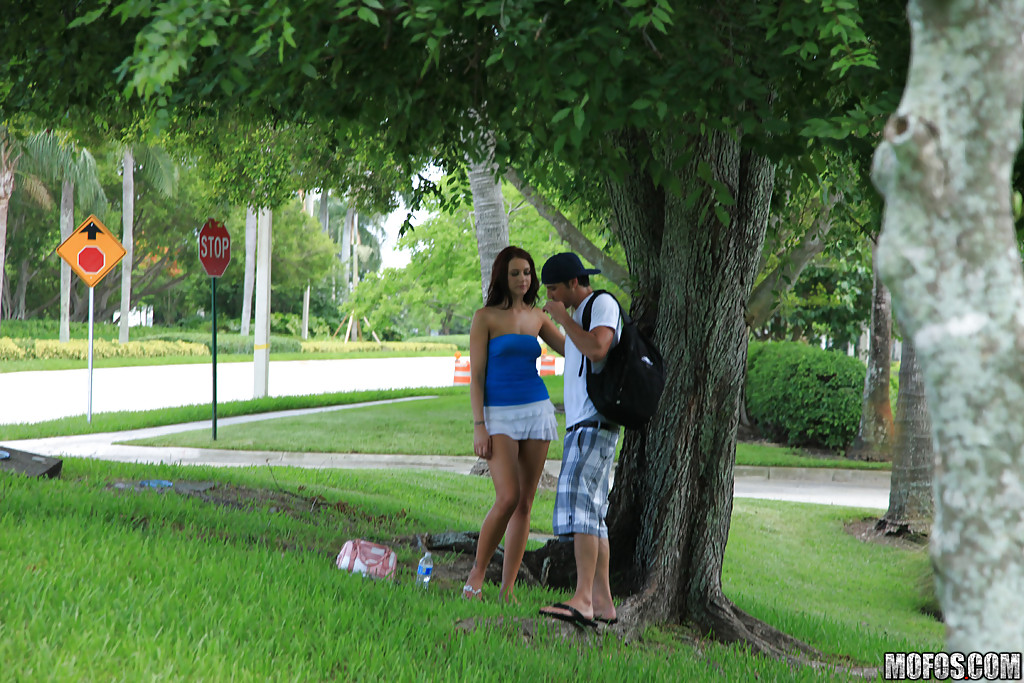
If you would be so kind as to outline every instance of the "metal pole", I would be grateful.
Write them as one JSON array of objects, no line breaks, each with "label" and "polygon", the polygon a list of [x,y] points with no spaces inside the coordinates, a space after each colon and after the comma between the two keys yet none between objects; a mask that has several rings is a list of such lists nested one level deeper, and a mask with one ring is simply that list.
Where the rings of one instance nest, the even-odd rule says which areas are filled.
[{"label": "metal pole", "polygon": [[94,313],[94,287],[89,287],[89,313],[88,336],[88,348],[87,352],[88,366],[88,386],[87,409],[87,422],[91,424],[92,408],[93,384],[93,335]]},{"label": "metal pole", "polygon": [[212,423],[212,439],[217,440],[217,318],[216,295],[216,286],[217,278],[211,277],[212,299],[212,318],[213,322],[212,333]]}]

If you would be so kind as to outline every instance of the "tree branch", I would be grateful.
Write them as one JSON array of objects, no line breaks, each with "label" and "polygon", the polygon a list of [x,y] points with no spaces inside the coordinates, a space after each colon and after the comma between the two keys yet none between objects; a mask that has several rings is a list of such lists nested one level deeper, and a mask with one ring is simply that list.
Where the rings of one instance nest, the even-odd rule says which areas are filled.
[{"label": "tree branch", "polygon": [[514,169],[508,168],[504,176],[524,197],[554,228],[559,237],[569,245],[572,249],[602,271],[602,274],[625,291],[630,292],[632,288],[628,270],[606,254],[590,240],[559,211],[542,196],[537,189],[522,179]]}]

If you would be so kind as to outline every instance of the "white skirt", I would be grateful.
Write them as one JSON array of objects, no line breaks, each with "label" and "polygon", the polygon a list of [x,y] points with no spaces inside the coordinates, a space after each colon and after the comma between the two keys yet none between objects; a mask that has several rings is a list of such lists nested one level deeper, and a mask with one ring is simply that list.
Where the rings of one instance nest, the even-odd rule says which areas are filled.
[{"label": "white skirt", "polygon": [[503,406],[484,406],[484,417],[487,430],[490,435],[501,434],[506,435],[517,441],[531,439],[551,441],[557,438],[557,423],[552,402],[548,399],[526,404]]}]

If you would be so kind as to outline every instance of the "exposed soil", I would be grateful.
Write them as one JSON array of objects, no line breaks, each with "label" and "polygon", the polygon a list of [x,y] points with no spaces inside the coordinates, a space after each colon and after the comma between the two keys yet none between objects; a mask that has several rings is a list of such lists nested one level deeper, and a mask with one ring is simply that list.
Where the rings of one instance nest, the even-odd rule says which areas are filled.
[{"label": "exposed soil", "polygon": [[880,519],[871,517],[853,521],[845,525],[845,531],[864,542],[878,544],[908,550],[923,550],[927,548],[928,542],[928,537],[923,535],[904,531],[893,533],[880,528]]}]

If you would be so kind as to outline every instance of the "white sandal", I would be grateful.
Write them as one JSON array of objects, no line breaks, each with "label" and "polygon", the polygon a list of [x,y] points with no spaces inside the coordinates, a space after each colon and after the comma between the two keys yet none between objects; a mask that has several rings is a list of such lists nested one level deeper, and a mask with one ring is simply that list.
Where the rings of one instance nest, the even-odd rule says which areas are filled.
[{"label": "white sandal", "polygon": [[474,590],[469,584],[465,584],[462,590],[462,598],[467,600],[471,600],[476,599],[482,601],[482,588]]}]

